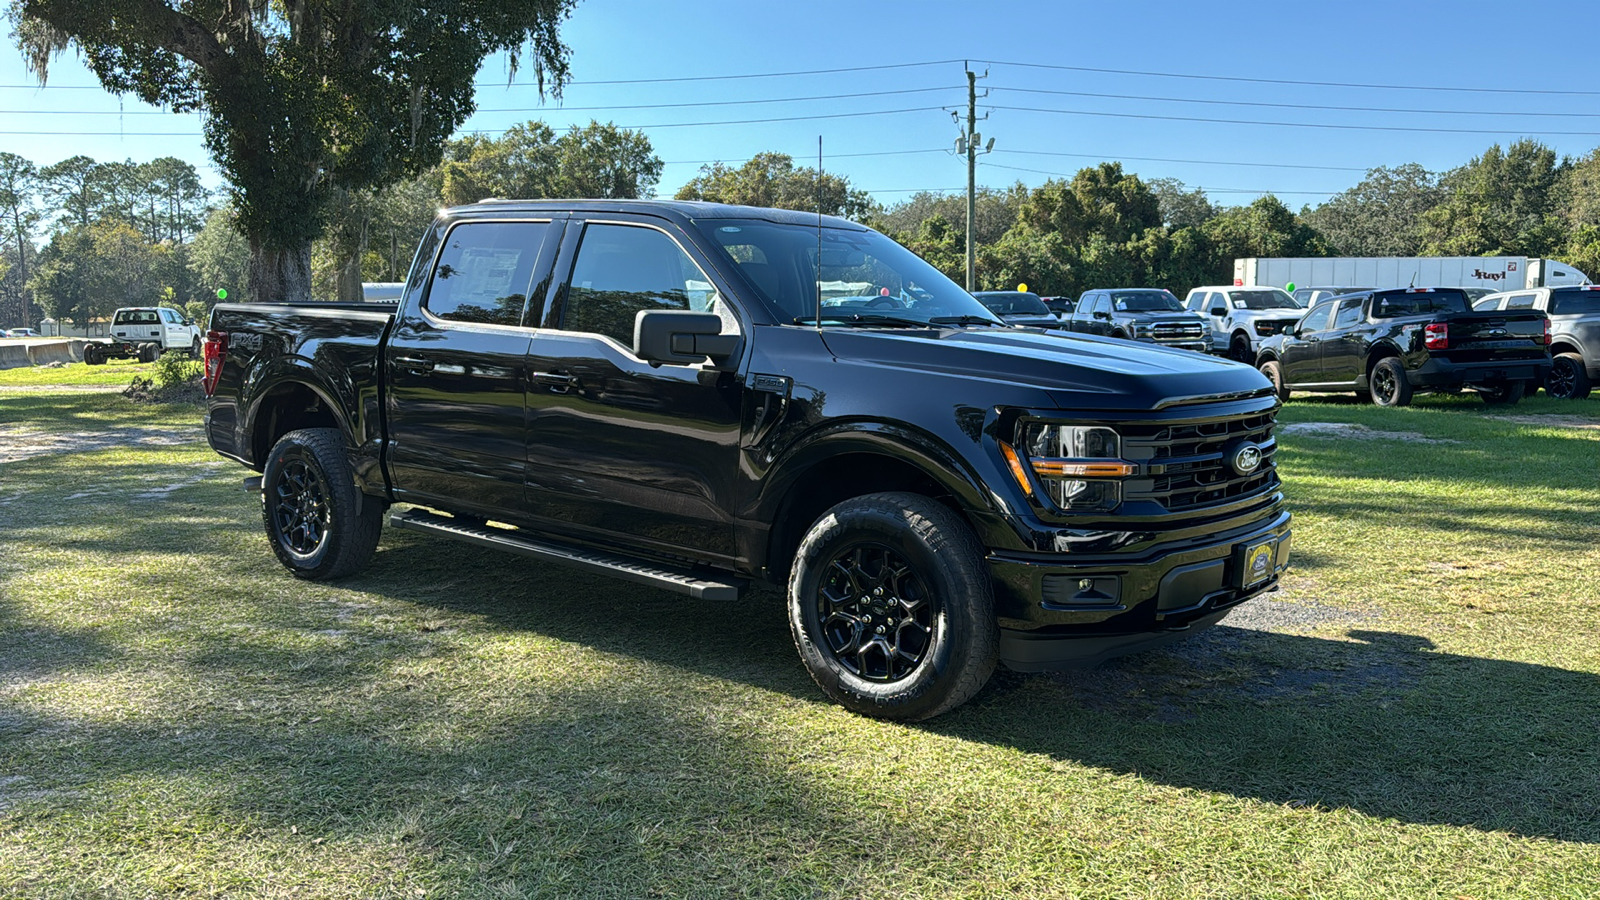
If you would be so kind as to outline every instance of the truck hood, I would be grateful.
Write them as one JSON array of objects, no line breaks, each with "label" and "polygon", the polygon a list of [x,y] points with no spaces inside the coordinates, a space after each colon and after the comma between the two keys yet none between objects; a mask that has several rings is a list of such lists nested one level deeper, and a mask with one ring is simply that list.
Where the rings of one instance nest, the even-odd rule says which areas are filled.
[{"label": "truck hood", "polygon": [[1061,332],[983,328],[964,330],[827,330],[822,337],[837,361],[965,378],[978,378],[1046,391],[1060,409],[1151,410],[1176,398],[1232,394],[1270,388],[1268,381],[1254,368],[1215,357],[1127,341]]}]

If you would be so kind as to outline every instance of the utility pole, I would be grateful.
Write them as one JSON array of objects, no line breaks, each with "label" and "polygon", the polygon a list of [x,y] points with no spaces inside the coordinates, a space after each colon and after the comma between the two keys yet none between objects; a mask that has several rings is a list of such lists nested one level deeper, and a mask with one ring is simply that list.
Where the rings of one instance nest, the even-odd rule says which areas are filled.
[{"label": "utility pole", "polygon": [[[957,142],[957,151],[966,154],[967,164],[966,247],[966,287],[969,292],[975,291],[976,195],[975,168],[977,155],[981,152],[986,153],[992,151],[994,140],[990,139],[986,146],[980,147],[981,135],[975,131],[978,119],[976,112],[976,84],[977,74],[969,68],[966,72],[968,84],[968,107],[965,127]],[[951,112],[957,124],[961,124],[959,113]]]}]

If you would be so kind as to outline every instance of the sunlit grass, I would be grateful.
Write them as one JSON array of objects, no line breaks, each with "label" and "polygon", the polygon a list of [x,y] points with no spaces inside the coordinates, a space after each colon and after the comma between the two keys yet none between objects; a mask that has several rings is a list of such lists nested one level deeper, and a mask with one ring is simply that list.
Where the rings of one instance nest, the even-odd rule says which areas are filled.
[{"label": "sunlit grass", "polygon": [[[1324,625],[1269,632],[1230,627],[1087,674],[999,677],[973,703],[919,727],[868,721],[828,704],[799,667],[778,599],[757,593],[736,604],[705,603],[401,532],[387,532],[370,569],[334,586],[295,581],[277,565],[260,532],[258,500],[238,486],[244,470],[195,445],[52,455],[0,466],[0,896],[567,897],[1590,897],[1600,890],[1600,667],[1595,430],[1511,422],[1506,415],[1599,417],[1600,402],[1560,403],[1539,398],[1508,411],[1486,410],[1472,398],[1429,398],[1404,411],[1297,398],[1283,422],[1347,422],[1457,444],[1288,434],[1279,459],[1294,507],[1297,566],[1275,602],[1333,609]],[[0,423],[41,429],[194,425],[196,411],[134,406],[114,395],[0,393]]]},{"label": "sunlit grass", "polygon": [[148,377],[155,364],[140,363],[136,360],[108,360],[105,364],[93,366],[80,362],[71,363],[58,367],[41,366],[0,369],[0,388],[60,385],[127,385],[135,375]]}]

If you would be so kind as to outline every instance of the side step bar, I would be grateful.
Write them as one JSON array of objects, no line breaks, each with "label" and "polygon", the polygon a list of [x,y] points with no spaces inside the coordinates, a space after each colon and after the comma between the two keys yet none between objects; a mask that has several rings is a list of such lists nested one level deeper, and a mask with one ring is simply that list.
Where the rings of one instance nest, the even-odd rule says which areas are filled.
[{"label": "side step bar", "polygon": [[389,524],[395,528],[418,531],[615,577],[633,582],[709,600],[738,600],[740,587],[737,583],[713,580],[694,574],[662,568],[655,564],[582,548],[570,547],[529,538],[515,531],[465,523],[461,520],[416,509],[391,513]]}]

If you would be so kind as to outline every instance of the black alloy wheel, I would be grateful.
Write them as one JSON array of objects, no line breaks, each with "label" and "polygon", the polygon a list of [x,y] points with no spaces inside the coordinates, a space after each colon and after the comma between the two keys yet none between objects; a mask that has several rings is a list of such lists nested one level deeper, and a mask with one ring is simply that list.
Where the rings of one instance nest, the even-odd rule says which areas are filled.
[{"label": "black alloy wheel", "polygon": [[1253,361],[1248,337],[1241,335],[1235,335],[1230,344],[1229,358],[1235,361],[1248,364]]},{"label": "black alloy wheel", "polygon": [[319,474],[302,461],[297,460],[288,463],[280,469],[272,487],[272,496],[268,501],[272,506],[272,517],[277,530],[277,540],[286,550],[298,557],[310,557],[319,549],[328,531],[330,514],[327,488]]},{"label": "black alloy wheel", "polygon": [[1553,398],[1578,400],[1587,398],[1592,390],[1582,357],[1573,353],[1563,353],[1555,356],[1544,386],[1548,394]]},{"label": "black alloy wheel", "polygon": [[283,436],[272,449],[263,468],[262,520],[276,558],[297,577],[312,580],[333,579],[358,572],[370,559],[380,537],[385,504],[379,498],[362,494],[358,489],[341,432],[335,428],[314,428],[291,431]]},{"label": "black alloy wheel", "polygon": [[857,543],[830,559],[816,594],[817,614],[821,624],[825,647],[841,667],[864,680],[883,683],[897,682],[911,675],[922,662],[932,642],[938,600],[933,597],[905,559],[885,545]]},{"label": "black alloy wheel", "polygon": [[887,491],[844,500],[824,512],[801,539],[790,570],[787,595],[791,631],[803,665],[826,695],[852,712],[888,719],[916,721],[935,716],[968,700],[984,686],[997,664],[999,638],[990,579],[976,533],[957,512],[928,496]]},{"label": "black alloy wheel", "polygon": [[1405,406],[1410,403],[1412,392],[1402,363],[1398,358],[1390,357],[1378,361],[1371,373],[1369,384],[1371,399],[1379,407],[1396,407]]}]

